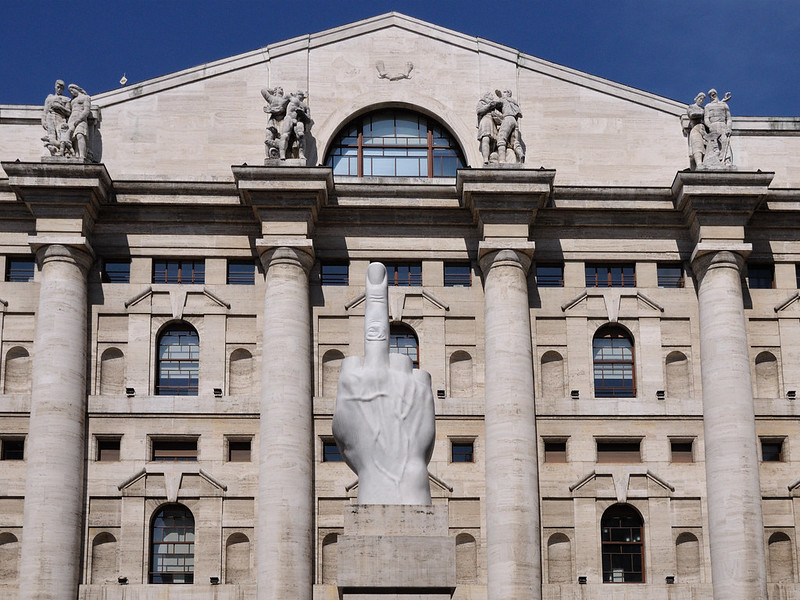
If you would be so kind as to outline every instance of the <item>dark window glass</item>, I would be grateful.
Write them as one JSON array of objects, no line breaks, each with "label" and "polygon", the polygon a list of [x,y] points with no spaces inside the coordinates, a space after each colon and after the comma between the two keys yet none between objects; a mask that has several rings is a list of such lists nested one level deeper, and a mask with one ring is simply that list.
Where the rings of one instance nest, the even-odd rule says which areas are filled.
[{"label": "dark window glass", "polygon": [[120,460],[120,438],[99,438],[97,441],[97,460],[103,462],[115,462]]},{"label": "dark window glass", "polygon": [[644,583],[644,554],[643,550],[644,540],[642,519],[635,510],[626,505],[615,505],[608,509],[602,517],[601,526],[603,583]]},{"label": "dark window glass", "polygon": [[8,257],[6,265],[6,281],[11,282],[27,282],[33,280],[36,265],[34,257]]},{"label": "dark window glass", "polygon": [[593,356],[595,396],[599,398],[612,397],[632,397],[636,396],[634,373],[634,348],[631,340],[625,332],[618,328],[606,327],[598,331],[593,340]]},{"label": "dark window glass", "polygon": [[388,285],[393,286],[422,286],[422,268],[421,263],[391,263],[385,265],[387,271]]},{"label": "dark window glass", "polygon": [[685,284],[682,265],[679,263],[659,263],[657,266],[657,280],[659,288],[683,288]]},{"label": "dark window glass", "polygon": [[796,275],[796,286],[799,290],[800,288],[800,265],[796,265],[795,267]]},{"label": "dark window glass", "polygon": [[323,451],[322,462],[342,462],[343,458],[334,440],[323,440]]},{"label": "dark window glass", "polygon": [[196,439],[188,440],[170,440],[154,439],[152,442],[152,460],[163,462],[179,462],[196,461],[198,455]]},{"label": "dark window glass", "polygon": [[585,271],[586,287],[636,287],[635,270],[634,264],[586,264]]},{"label": "dark window glass", "polygon": [[2,439],[0,442],[2,454],[0,456],[0,460],[24,460],[24,439]]},{"label": "dark window glass", "polygon": [[130,259],[106,259],[104,262],[102,274],[102,281],[108,283],[130,283],[130,271],[131,263]]},{"label": "dark window glass", "polygon": [[390,338],[389,351],[408,356],[412,362],[413,368],[419,368],[419,343],[415,334],[411,328],[400,323],[392,323],[390,326]]},{"label": "dark window glass", "polygon": [[631,442],[597,441],[597,462],[602,463],[636,463],[641,462],[640,445],[640,441]]},{"label": "dark window glass", "polygon": [[748,286],[752,289],[770,289],[774,288],[774,265],[768,264],[748,264],[747,270],[748,274]]},{"label": "dark window glass", "polygon": [[783,444],[782,440],[761,440],[762,457],[762,461],[767,462],[781,462],[783,459],[782,449],[783,451]]},{"label": "dark window glass", "polygon": [[349,265],[341,263],[323,263],[321,266],[321,284],[327,286],[345,286],[349,285]]},{"label": "dark window glass", "polygon": [[690,441],[673,441],[671,443],[671,461],[677,463],[689,463],[693,462],[693,443]]},{"label": "dark window glass", "polygon": [[462,264],[444,263],[444,286],[449,287],[471,287],[471,266],[468,264]]},{"label": "dark window glass", "polygon": [[566,441],[545,441],[544,448],[545,446],[545,462],[552,463],[566,463]]},{"label": "dark window glass", "polygon": [[538,287],[564,287],[564,269],[563,265],[536,265],[536,283]]},{"label": "dark window glass", "polygon": [[251,440],[229,440],[228,445],[228,462],[251,462]]},{"label": "dark window glass", "polygon": [[474,462],[474,446],[473,442],[457,442],[453,441],[451,445],[451,462],[467,462],[469,463]]},{"label": "dark window glass", "polygon": [[227,266],[227,284],[232,285],[255,285],[255,278],[256,266],[253,260],[243,261],[239,261],[229,260]]},{"label": "dark window glass", "polygon": [[431,119],[411,111],[398,109],[385,109],[363,115],[353,120],[339,132],[325,161],[326,166],[331,166],[335,175],[366,177],[391,176],[418,177],[454,177],[458,168],[462,168],[465,164],[459,148],[452,136],[441,126]]},{"label": "dark window glass", "polygon": [[179,324],[171,326],[164,330],[159,339],[158,350],[158,383],[156,387],[156,395],[197,395],[198,391],[199,367],[199,340],[197,332],[187,324]]},{"label": "dark window glass", "polygon": [[192,284],[200,284],[204,283],[204,277],[205,269],[204,260],[154,260],[153,265],[153,283]]},{"label": "dark window glass", "polygon": [[194,558],[194,519],[192,513],[185,507],[181,505],[168,505],[157,512],[153,520],[151,535],[151,544],[150,583],[157,584],[193,584]]}]

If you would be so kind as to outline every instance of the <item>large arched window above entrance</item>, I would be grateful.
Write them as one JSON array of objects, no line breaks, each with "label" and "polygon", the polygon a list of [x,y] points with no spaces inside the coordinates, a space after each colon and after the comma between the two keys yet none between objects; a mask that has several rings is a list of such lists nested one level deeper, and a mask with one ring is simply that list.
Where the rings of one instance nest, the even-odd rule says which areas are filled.
[{"label": "large arched window above entrance", "polygon": [[194,535],[195,523],[194,518],[190,510],[181,504],[172,504],[162,507],[154,516],[151,529],[151,540],[150,583],[158,584],[162,583],[189,584],[193,583],[194,565]]},{"label": "large arched window above entrance", "polygon": [[593,343],[593,362],[595,393],[596,398],[636,397],[635,380],[634,348],[632,339],[628,332],[617,326],[606,326],[599,329],[594,336]]},{"label": "large arched window above entrance", "polygon": [[199,339],[197,331],[187,323],[181,322],[169,326],[160,333],[158,344],[158,377],[156,389],[156,395],[173,395],[194,396],[198,394],[199,367]]},{"label": "large arched window above entrance", "polygon": [[405,109],[381,109],[363,115],[354,119],[339,131],[326,156],[325,165],[333,167],[333,175],[367,177],[393,176],[402,177],[455,177],[457,169],[465,166],[463,155],[453,136],[440,124],[430,117]]},{"label": "large arched window above entrance", "polygon": [[634,508],[626,504],[616,504],[607,509],[601,519],[603,583],[644,583],[644,531],[642,517]]}]

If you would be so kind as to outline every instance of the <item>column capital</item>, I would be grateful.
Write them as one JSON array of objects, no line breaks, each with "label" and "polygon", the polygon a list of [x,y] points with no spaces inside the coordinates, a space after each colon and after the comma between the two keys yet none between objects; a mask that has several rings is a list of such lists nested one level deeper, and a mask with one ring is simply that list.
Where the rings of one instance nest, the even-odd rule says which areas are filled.
[{"label": "column capital", "polygon": [[95,254],[87,239],[80,236],[29,236],[28,242],[35,254],[40,267],[50,261],[66,261],[75,263],[85,275],[94,262]]},{"label": "column capital", "polygon": [[492,239],[479,242],[478,257],[481,270],[485,275],[495,266],[504,264],[518,266],[526,275],[530,268],[535,247],[535,242],[518,239]]},{"label": "column capital", "polygon": [[752,249],[752,244],[723,244],[701,243],[696,246],[691,258],[691,266],[697,280],[701,281],[709,270],[717,268],[728,268],[736,270],[739,275],[743,272],[745,259]]},{"label": "column capital", "polygon": [[312,240],[304,238],[290,238],[282,236],[266,236],[256,241],[256,248],[265,270],[268,270],[271,265],[278,264],[294,264],[302,269],[307,276],[314,263],[315,257]]}]

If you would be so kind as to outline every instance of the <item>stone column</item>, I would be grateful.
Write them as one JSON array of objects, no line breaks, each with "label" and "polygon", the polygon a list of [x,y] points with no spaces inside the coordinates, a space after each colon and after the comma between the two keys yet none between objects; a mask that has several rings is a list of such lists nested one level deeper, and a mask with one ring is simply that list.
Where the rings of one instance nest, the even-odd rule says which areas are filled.
[{"label": "stone column", "polygon": [[307,275],[314,261],[311,240],[298,240],[290,246],[261,245],[262,259],[266,273],[262,366],[259,453],[259,477],[257,511],[257,579],[259,600],[311,600],[313,589],[314,541],[313,528],[314,506],[313,472],[314,454],[312,401],[311,318]]},{"label": "stone column", "polygon": [[481,242],[480,264],[484,277],[485,333],[485,452],[488,600],[529,599],[541,598],[540,516],[539,503],[537,444],[534,404],[530,315],[527,285],[527,276],[534,244],[524,241],[515,241],[507,244]]},{"label": "stone column", "polygon": [[77,597],[82,553],[81,542],[83,533],[85,422],[86,417],[87,271],[93,259],[85,247],[53,243],[38,247],[37,258],[41,266],[41,281],[34,347],[30,421],[26,449],[27,462],[22,549],[20,563],[19,600],[73,600]]},{"label": "stone column", "polygon": [[761,494],[750,365],[741,286],[742,254],[726,250],[718,250],[699,255],[699,244],[692,265],[699,282],[699,314],[703,396],[705,460],[713,593],[715,600],[767,600],[763,520],[761,508]]}]

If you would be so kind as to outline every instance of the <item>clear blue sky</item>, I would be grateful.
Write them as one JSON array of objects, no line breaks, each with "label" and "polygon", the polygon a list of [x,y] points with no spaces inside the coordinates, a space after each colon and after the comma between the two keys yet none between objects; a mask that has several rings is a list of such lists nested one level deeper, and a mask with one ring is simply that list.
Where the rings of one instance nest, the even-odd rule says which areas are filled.
[{"label": "clear blue sky", "polygon": [[734,94],[730,104],[734,116],[800,116],[800,0],[563,0],[559,1],[511,0],[488,2],[441,0],[422,0],[353,2],[272,0],[126,0],[84,1],[0,0],[0,104],[41,104],[57,78],[77,83],[93,94],[116,88],[124,71],[130,84],[243,52],[306,33],[313,33],[393,10],[458,31],[492,40],[544,59],[677,100],[690,102],[697,92],[712,87]]}]

